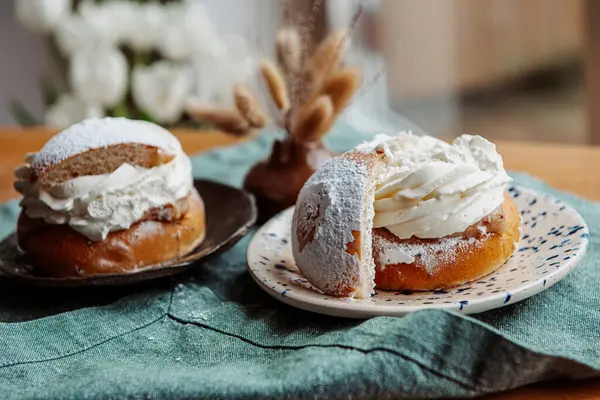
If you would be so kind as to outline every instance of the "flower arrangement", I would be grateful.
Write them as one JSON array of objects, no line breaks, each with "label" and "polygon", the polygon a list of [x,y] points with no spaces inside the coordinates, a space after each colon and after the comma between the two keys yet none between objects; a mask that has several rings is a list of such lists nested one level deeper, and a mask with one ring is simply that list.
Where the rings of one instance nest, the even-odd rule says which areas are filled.
[{"label": "flower arrangement", "polygon": [[[213,83],[202,88],[204,98],[217,103],[228,97],[232,84],[244,82],[250,77],[255,69],[245,41],[239,37],[220,37],[202,3],[195,1],[171,0],[103,0],[16,0],[16,17],[28,29],[47,35],[66,73],[63,79],[53,79],[51,87],[46,86],[47,110],[45,121],[47,125],[62,128],[89,117],[120,116],[148,120],[168,126],[187,124],[190,120],[185,114],[184,109],[190,95],[197,91],[198,79],[195,67],[199,64],[211,67],[205,73],[210,74]],[[19,116],[27,116],[24,107],[13,107]],[[23,123],[32,122],[30,118],[19,118]]]},{"label": "flower arrangement", "polygon": [[[255,196],[261,222],[278,212],[295,204],[299,192],[306,181],[314,172],[335,155],[321,141],[361,87],[362,75],[360,68],[343,64],[343,55],[363,10],[359,7],[345,28],[331,33],[311,51],[308,45],[311,35],[313,21],[308,20],[303,24],[286,21],[275,37],[276,62],[265,57],[260,60],[258,92],[254,92],[247,85],[237,84],[232,87],[234,103],[231,107],[200,101],[190,101],[185,108],[191,117],[210,122],[227,133],[243,135],[270,124],[284,133],[283,138],[275,140],[269,157],[253,166],[248,172],[244,180],[243,187]],[[314,5],[319,6],[322,2],[316,1]]]},{"label": "flower arrangement", "polygon": [[[344,52],[348,45],[352,32],[362,13],[360,6],[346,28],[332,32],[310,53],[307,43],[310,39],[310,26],[297,26],[289,22],[276,33],[275,46],[276,61],[265,58],[260,59],[259,96],[255,95],[249,87],[241,84],[234,85],[233,90],[235,104],[229,108],[201,101],[189,101],[186,108],[191,117],[210,122],[222,130],[234,134],[246,134],[252,130],[263,127],[270,121],[290,138],[299,143],[318,141],[329,131],[337,117],[344,111],[361,86],[362,81],[361,70],[357,67],[343,65],[342,60]],[[265,106],[264,110],[257,98],[263,98]]]}]

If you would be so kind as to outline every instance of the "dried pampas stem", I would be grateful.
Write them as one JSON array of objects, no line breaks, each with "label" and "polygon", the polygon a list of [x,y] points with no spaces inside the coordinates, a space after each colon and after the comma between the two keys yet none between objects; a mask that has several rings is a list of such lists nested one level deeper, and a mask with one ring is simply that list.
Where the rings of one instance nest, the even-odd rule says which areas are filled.
[{"label": "dried pampas stem", "polygon": [[356,26],[364,11],[363,6],[359,5],[356,10],[353,14],[350,21],[348,25],[348,29],[349,35],[350,37]]},{"label": "dried pampas stem", "polygon": [[334,109],[332,101],[328,96],[324,95],[318,97],[314,102],[305,105],[299,112],[293,128],[293,137],[300,142],[309,142],[319,139],[327,133],[333,122],[334,116]]},{"label": "dried pampas stem", "polygon": [[242,85],[236,85],[234,88],[234,98],[237,109],[253,128],[261,128],[265,126],[267,121],[267,118],[263,112],[257,100],[251,92],[251,91]]},{"label": "dried pampas stem", "polygon": [[352,97],[359,89],[361,82],[361,73],[359,68],[349,68],[342,68],[330,74],[323,83],[319,91],[319,95],[326,95],[330,97],[332,101],[335,115],[339,114],[349,103]]},{"label": "dried pampas stem", "polygon": [[248,133],[250,129],[250,124],[237,109],[233,108],[218,107],[210,105],[190,104],[186,107],[187,113],[194,119],[212,124],[228,133],[239,135],[242,135]]},{"label": "dried pampas stem", "polygon": [[279,65],[287,75],[297,73],[301,67],[302,45],[300,35],[296,29],[291,27],[282,29],[276,34],[276,48],[277,58]]},{"label": "dried pampas stem", "polygon": [[348,37],[346,30],[342,29],[331,33],[321,42],[312,55],[307,61],[306,66],[306,77],[313,86],[317,86],[320,81],[325,78],[330,70],[337,67],[340,62],[342,54],[346,46]]},{"label": "dried pampas stem", "polygon": [[291,15],[291,1],[293,0],[281,0],[280,3],[281,10],[282,14],[282,18],[285,26],[290,24],[292,20]]},{"label": "dried pampas stem", "polygon": [[324,0],[315,0],[312,6],[311,12],[309,20],[309,34],[311,34],[312,35],[316,27],[317,22],[316,18],[317,14],[323,6]]},{"label": "dried pampas stem", "polygon": [[342,56],[355,29],[363,13],[363,6],[359,5],[346,28],[333,32],[325,38],[317,48],[311,57],[307,60],[306,69],[307,78],[314,88],[318,87],[319,83],[334,69],[340,64]]},{"label": "dried pampas stem", "polygon": [[290,104],[285,81],[276,65],[269,60],[263,59],[260,64],[261,68],[261,72],[266,82],[272,97],[279,110],[286,110],[289,108]]}]

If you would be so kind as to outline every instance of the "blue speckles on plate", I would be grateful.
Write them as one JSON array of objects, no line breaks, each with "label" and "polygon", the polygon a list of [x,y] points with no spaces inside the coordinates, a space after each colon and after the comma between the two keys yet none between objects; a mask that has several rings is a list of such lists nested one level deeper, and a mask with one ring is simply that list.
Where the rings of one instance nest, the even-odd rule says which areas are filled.
[{"label": "blue speckles on plate", "polygon": [[343,299],[326,296],[312,286],[301,274],[294,262],[291,247],[290,229],[293,210],[289,209],[279,214],[262,227],[253,238],[248,250],[248,264],[250,273],[262,288],[279,300],[296,307],[315,312],[343,317],[364,318],[379,315],[401,316],[414,311],[430,308],[442,308],[464,313],[476,313],[504,306],[508,306],[549,288],[568,274],[584,255],[587,246],[589,231],[581,216],[574,210],[551,196],[512,185],[507,191],[514,198],[522,216],[522,233],[518,252],[504,265],[493,273],[477,281],[453,288],[424,292],[398,291],[390,292],[379,290],[371,299],[359,300]]}]

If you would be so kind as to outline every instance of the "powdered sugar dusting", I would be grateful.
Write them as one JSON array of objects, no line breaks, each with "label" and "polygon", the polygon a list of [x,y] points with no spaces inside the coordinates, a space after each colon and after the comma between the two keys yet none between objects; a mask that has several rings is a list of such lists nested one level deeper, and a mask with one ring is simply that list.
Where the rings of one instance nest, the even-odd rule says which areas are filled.
[{"label": "powdered sugar dusting", "polygon": [[406,252],[398,250],[394,246],[390,245],[384,245],[380,250],[380,260],[383,270],[387,265],[402,264],[409,264],[414,262],[415,258]]},{"label": "powdered sugar dusting", "polygon": [[171,133],[157,125],[144,121],[131,120],[124,118],[93,118],[81,122],[70,127],[51,138],[33,158],[32,165],[35,171],[39,174],[48,168],[68,158],[91,149],[126,143],[137,143],[160,148],[171,154],[177,154],[182,151],[180,143]]},{"label": "powdered sugar dusting", "polygon": [[321,291],[312,285],[309,281],[304,278],[298,277],[289,277],[289,282],[293,284],[301,287],[307,289],[314,290],[320,293],[322,293]]},{"label": "powdered sugar dusting", "polygon": [[[367,154],[371,154],[379,150],[379,151],[391,153],[388,147],[385,142],[392,140],[394,137],[386,134],[377,134],[372,140],[362,143],[355,147],[354,151]],[[399,135],[408,134],[412,135],[412,131],[402,131],[397,134]]]},{"label": "powdered sugar dusting", "polygon": [[379,235],[374,235],[373,241],[375,249],[379,249],[379,259],[383,269],[387,265],[399,263],[414,263],[418,257],[420,263],[430,275],[436,270],[438,266],[450,264],[455,262],[457,252],[463,252],[470,248],[478,248],[483,245],[483,241],[475,237],[469,237],[459,236],[443,238],[425,243],[414,243],[392,242]]},{"label": "powdered sugar dusting", "polygon": [[[370,176],[371,172],[366,164],[361,161],[340,157],[332,160],[316,172],[306,183],[299,195],[294,216],[292,233],[294,257],[303,274],[312,284],[326,293],[342,296],[370,297],[374,286],[372,277],[365,275],[361,261],[356,254],[351,255],[346,252],[347,244],[354,240],[352,231],[370,230],[369,219],[365,214],[365,208],[372,207],[368,198]],[[306,235],[311,236],[312,240],[306,242]]]}]

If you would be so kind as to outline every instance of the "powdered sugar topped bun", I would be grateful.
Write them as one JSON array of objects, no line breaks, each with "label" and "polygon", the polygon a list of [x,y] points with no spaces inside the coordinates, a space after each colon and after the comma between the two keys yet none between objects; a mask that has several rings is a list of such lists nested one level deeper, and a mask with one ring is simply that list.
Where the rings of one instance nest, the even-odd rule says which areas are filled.
[{"label": "powdered sugar topped bun", "polygon": [[173,156],[182,152],[180,143],[171,133],[155,124],[143,121],[130,120],[125,118],[93,118],[81,122],[72,126],[52,137],[34,157],[31,164],[34,175],[39,177],[49,168],[71,157],[90,150],[118,144],[140,144],[159,148]]},{"label": "powdered sugar topped bun", "polygon": [[368,298],[373,293],[375,273],[370,232],[372,227],[374,214],[373,207],[375,184],[375,175],[379,174],[378,168],[384,165],[379,154],[356,157],[356,154],[350,153],[332,160],[312,175],[300,192],[296,205],[293,221],[292,236],[294,257],[304,276],[315,286],[325,293],[342,297]]},{"label": "powdered sugar topped bun", "polygon": [[508,177],[493,144],[478,136],[463,135],[451,145],[431,137],[420,137],[404,132],[394,137],[380,136],[376,140],[329,162],[311,177],[301,191],[295,207],[292,229],[293,251],[296,264],[310,283],[328,295],[363,298],[370,297],[375,286],[391,290],[428,290],[447,287],[479,278],[502,265],[514,251],[519,238],[520,216],[511,199],[505,199],[504,192]]},{"label": "powdered sugar topped bun", "polygon": [[153,209],[173,208],[178,212],[180,201],[187,197],[193,188],[191,161],[183,151],[177,138],[162,128],[151,123],[120,118],[91,119],[75,125],[51,138],[38,154],[26,157],[25,164],[15,171],[15,189],[23,195],[21,206],[27,217],[55,225],[69,225],[71,229],[93,241],[102,241],[112,232],[128,229]]}]

